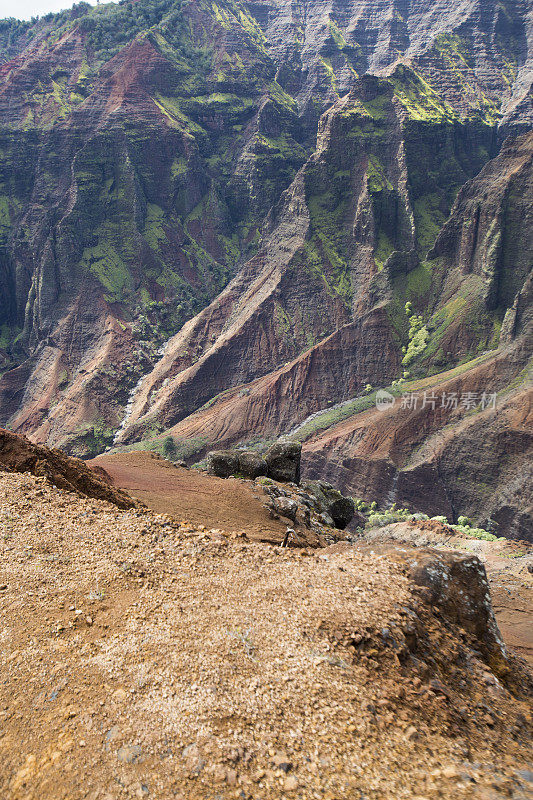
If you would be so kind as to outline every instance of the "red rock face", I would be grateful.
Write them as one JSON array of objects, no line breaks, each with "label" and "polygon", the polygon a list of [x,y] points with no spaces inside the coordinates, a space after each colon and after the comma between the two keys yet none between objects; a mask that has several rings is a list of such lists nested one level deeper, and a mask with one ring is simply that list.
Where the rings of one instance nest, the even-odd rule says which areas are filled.
[{"label": "red rock face", "polygon": [[[498,378],[502,390],[523,371],[529,295],[532,137],[529,132],[527,24],[524,7],[479,9],[474,1],[450,12],[449,3],[416,3],[397,16],[391,3],[284,5],[164,4],[156,11],[140,0],[136,4],[65,13],[22,28],[0,27],[0,326],[0,423],[83,456],[168,430],[202,442],[196,449],[288,433],[310,415],[364,394],[365,386],[388,387],[405,372],[418,381],[501,346],[504,362],[511,347],[515,366]],[[402,456],[384,449],[383,472],[376,468],[379,436],[360,451],[341,436],[327,449],[331,462],[352,458],[377,497],[385,497],[396,468],[404,469],[420,441],[417,425],[405,428]],[[449,477],[434,508],[449,509]],[[470,488],[460,503],[480,495]]]}]

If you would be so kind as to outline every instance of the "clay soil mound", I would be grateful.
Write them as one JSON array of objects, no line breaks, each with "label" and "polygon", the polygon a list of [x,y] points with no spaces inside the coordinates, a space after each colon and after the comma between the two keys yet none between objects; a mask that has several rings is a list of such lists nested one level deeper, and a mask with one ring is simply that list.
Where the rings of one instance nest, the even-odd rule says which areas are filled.
[{"label": "clay soil mound", "polygon": [[101,467],[96,470],[91,469],[85,462],[68,456],[58,450],[35,444],[25,437],[0,428],[0,469],[22,473],[28,472],[35,476],[44,476],[57,487],[87,497],[105,500],[123,509],[133,508],[137,502],[125,492],[112,486],[109,477]]}]

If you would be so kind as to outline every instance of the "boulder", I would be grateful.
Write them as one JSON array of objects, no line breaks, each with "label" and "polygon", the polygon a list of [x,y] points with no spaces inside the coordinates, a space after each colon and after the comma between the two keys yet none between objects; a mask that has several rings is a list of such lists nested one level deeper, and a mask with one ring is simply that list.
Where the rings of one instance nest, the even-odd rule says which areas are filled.
[{"label": "boulder", "polygon": [[280,516],[290,519],[294,522],[298,511],[298,504],[293,500],[284,497],[280,497],[273,500],[270,505],[273,511]]},{"label": "boulder", "polygon": [[222,478],[227,478],[231,475],[236,474],[239,470],[239,459],[238,454],[234,451],[224,450],[210,452],[207,457],[207,469],[208,473]]},{"label": "boulder", "polygon": [[274,480],[284,482],[299,483],[300,477],[300,466],[302,446],[300,442],[286,441],[280,441],[271,446],[265,455],[265,459],[268,469],[268,476]]},{"label": "boulder", "polygon": [[509,670],[507,653],[492,608],[489,586],[484,566],[477,556],[464,554],[457,552],[443,552],[427,548],[426,550],[416,550],[403,554],[409,564],[409,576],[414,583],[424,591],[427,602],[433,607],[438,607],[445,618],[451,622],[459,625],[476,639],[480,651],[498,677],[504,677]]},{"label": "boulder", "polygon": [[332,518],[335,524],[338,529],[345,529],[352,519],[355,513],[355,506],[354,502],[351,498],[343,496],[340,492],[333,490],[336,496],[331,498],[331,500],[328,513]]},{"label": "boulder", "polygon": [[343,496],[341,492],[335,489],[328,483],[320,481],[306,481],[304,487],[307,492],[312,495],[315,500],[315,507],[321,513],[332,519],[335,526],[340,529],[345,529],[355,515],[355,502],[349,497]]},{"label": "boulder", "polygon": [[253,480],[258,477],[267,475],[267,464],[264,458],[255,452],[251,451],[242,451],[238,453],[238,471],[242,476]]}]

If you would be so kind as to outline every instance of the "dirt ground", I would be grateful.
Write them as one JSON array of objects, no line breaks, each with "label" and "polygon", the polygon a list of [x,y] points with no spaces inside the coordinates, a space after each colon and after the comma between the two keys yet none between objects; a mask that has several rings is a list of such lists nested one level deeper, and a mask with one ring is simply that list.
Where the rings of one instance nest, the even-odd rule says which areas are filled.
[{"label": "dirt ground", "polygon": [[444,800],[529,800],[533,783],[530,761],[533,718],[530,700],[531,676],[511,661],[508,674],[494,673],[477,649],[484,645],[435,610],[411,581],[401,562],[345,545],[319,550],[274,547],[201,525],[190,525],[145,509],[120,510],[101,500],[82,498],[51,486],[45,478],[0,472],[0,798],[9,800],[424,800],[435,797]]},{"label": "dirt ground", "polygon": [[[201,472],[174,467],[171,463],[146,451],[121,454],[103,455],[88,463],[103,467],[109,474],[117,486],[126,490],[156,512],[167,513],[195,524],[224,528],[228,531],[243,531],[251,539],[275,542],[281,542],[286,529],[286,523],[270,519],[262,504],[263,499],[252,482],[234,479],[219,479]],[[476,553],[484,563],[488,574],[496,617],[505,641],[533,666],[533,574],[528,572],[528,565],[533,563],[533,548],[529,543],[511,542],[488,542],[450,535],[437,524],[432,532],[429,525],[422,538],[417,534],[418,542]],[[413,542],[413,536],[407,535],[405,527],[397,529],[397,536]]]},{"label": "dirt ground", "polygon": [[142,451],[121,454],[103,455],[87,463],[91,466],[98,466],[104,468],[117,487],[125,489],[156,512],[170,514],[179,520],[186,520],[193,524],[202,524],[208,527],[222,528],[229,532],[236,531],[245,533],[249,539],[277,543],[283,540],[288,522],[271,519],[263,504],[265,498],[252,481],[231,478],[221,479],[196,470],[176,467],[170,462],[154,454]]}]

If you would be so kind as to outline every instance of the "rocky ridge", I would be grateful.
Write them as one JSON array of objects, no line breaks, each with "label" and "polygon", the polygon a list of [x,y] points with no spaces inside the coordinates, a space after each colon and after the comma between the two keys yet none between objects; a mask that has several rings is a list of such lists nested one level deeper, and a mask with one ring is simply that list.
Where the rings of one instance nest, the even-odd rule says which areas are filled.
[{"label": "rocky ridge", "polygon": [[81,460],[67,456],[59,450],[36,445],[27,439],[0,428],[0,470],[18,473],[27,473],[39,477],[44,477],[57,488],[83,496],[104,500],[123,509],[133,508],[138,504],[125,492],[113,486],[110,477],[102,467],[90,468]]}]

